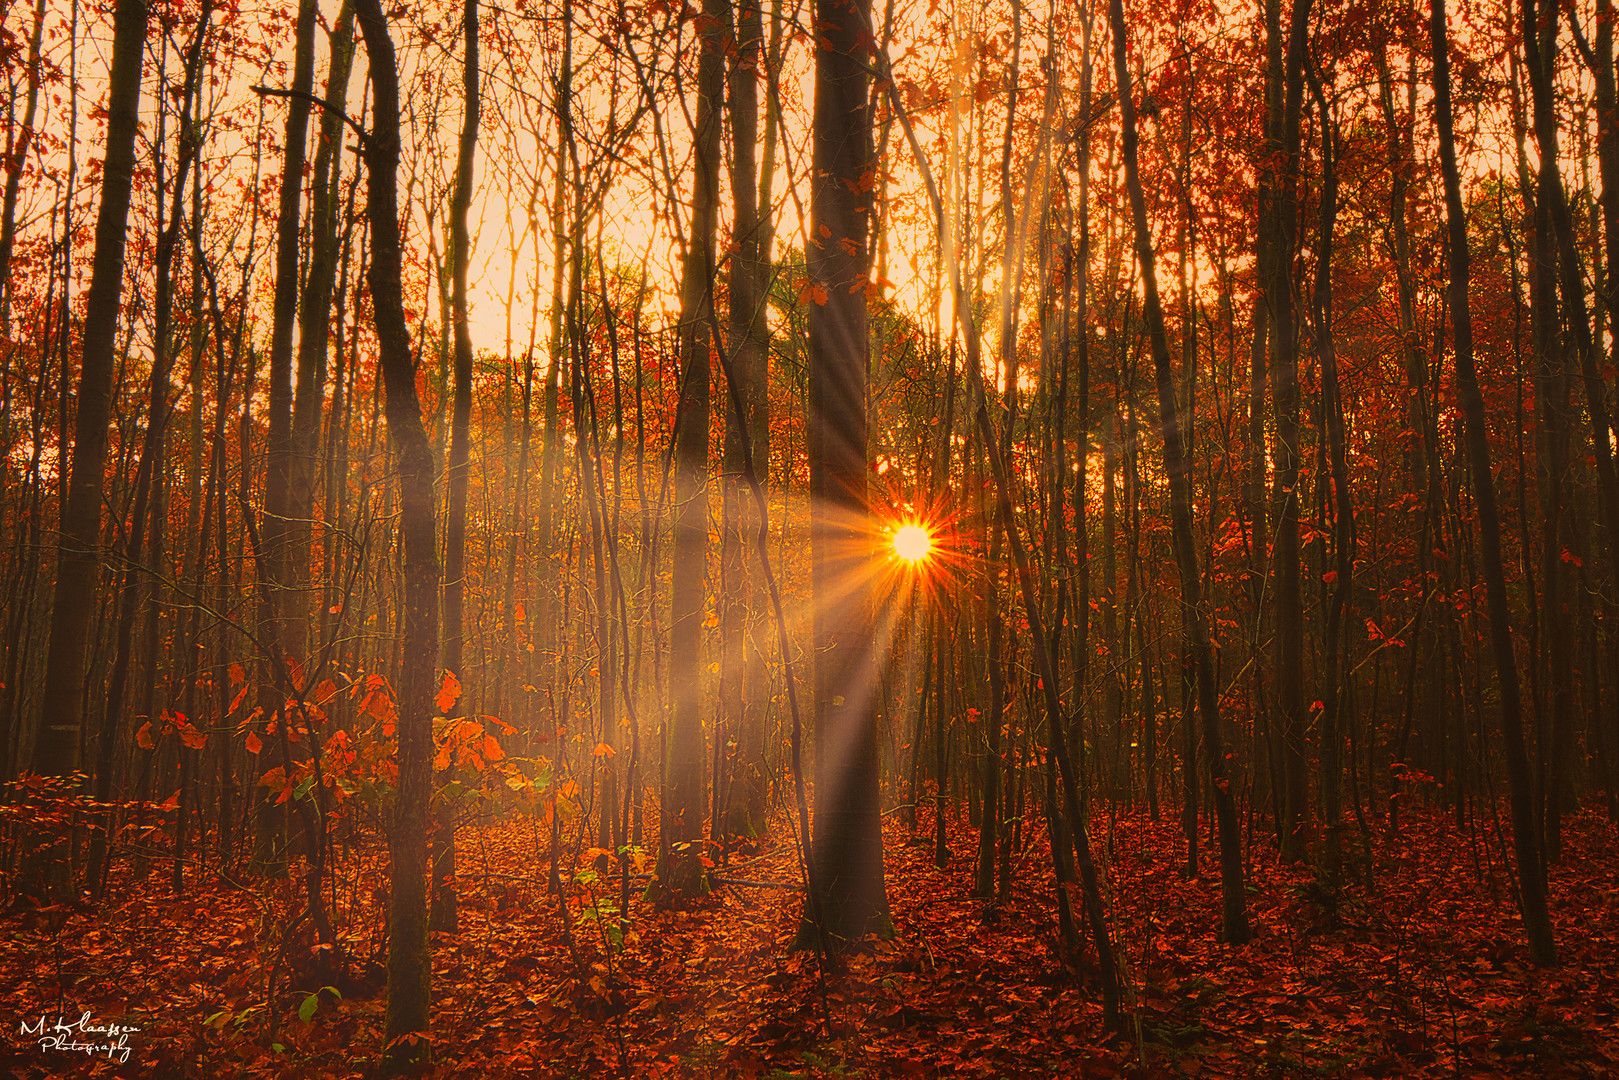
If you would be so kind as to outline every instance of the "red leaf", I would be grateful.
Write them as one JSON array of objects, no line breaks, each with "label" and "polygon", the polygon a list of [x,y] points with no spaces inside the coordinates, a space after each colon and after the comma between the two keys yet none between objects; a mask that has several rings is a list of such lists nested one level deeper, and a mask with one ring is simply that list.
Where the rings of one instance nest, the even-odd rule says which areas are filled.
[{"label": "red leaf", "polygon": [[184,744],[188,747],[194,749],[202,749],[206,744],[207,738],[206,734],[201,732],[182,717],[176,716],[175,725]]},{"label": "red leaf", "polygon": [[449,711],[460,697],[462,688],[458,679],[453,672],[445,670],[441,687],[435,700],[436,705],[441,715],[448,715]]}]

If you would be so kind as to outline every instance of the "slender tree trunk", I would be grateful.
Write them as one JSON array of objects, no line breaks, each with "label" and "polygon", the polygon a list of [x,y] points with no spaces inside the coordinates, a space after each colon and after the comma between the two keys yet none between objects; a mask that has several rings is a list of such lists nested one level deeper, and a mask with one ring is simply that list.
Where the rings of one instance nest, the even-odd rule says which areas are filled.
[{"label": "slender tree trunk", "polygon": [[[338,262],[339,187],[345,130],[343,115],[354,54],[353,0],[344,0],[329,36],[330,63],[324,99],[331,107],[321,111],[310,197],[309,259],[300,305],[296,387],[292,416],[288,508],[285,526],[288,552],[288,587],[295,596],[308,591],[314,554],[316,488],[321,472],[321,433]],[[321,605],[320,626],[327,626],[329,603]],[[295,612],[307,610],[307,601],[294,600]]]},{"label": "slender tree trunk", "polygon": [[1275,546],[1277,664],[1275,682],[1283,761],[1279,828],[1282,858],[1295,861],[1305,857],[1309,836],[1309,805],[1303,677],[1304,635],[1300,533],[1300,492],[1301,441],[1297,319],[1293,291],[1293,264],[1298,244],[1298,199],[1304,59],[1308,45],[1310,0],[1293,0],[1284,77],[1284,101],[1281,137],[1282,169],[1275,205],[1276,221],[1268,294],[1275,317],[1274,361],[1271,368],[1272,398],[1277,419],[1275,500],[1277,511]]},{"label": "slender tree trunk", "polygon": [[[1249,380],[1247,462],[1243,498],[1250,529],[1246,573],[1251,608],[1250,649],[1252,654],[1251,707],[1255,722],[1254,740],[1263,757],[1265,768],[1257,758],[1253,765],[1255,781],[1250,801],[1260,805],[1269,797],[1273,817],[1279,820],[1281,793],[1277,790],[1264,656],[1268,627],[1266,600],[1272,565],[1266,486],[1269,465],[1267,452],[1265,390],[1268,373],[1267,345],[1275,304],[1272,265],[1276,258],[1277,165],[1281,158],[1283,98],[1283,40],[1281,32],[1281,0],[1264,0],[1263,13],[1266,34],[1265,123],[1258,177],[1255,252],[1256,279],[1260,284],[1253,301]],[[1195,754],[1195,735],[1189,725],[1183,737],[1183,824],[1188,828],[1188,876],[1197,876],[1195,828],[1198,779],[1190,763]]]},{"label": "slender tree trunk", "polygon": [[[264,461],[263,555],[271,589],[260,615],[277,625],[260,625],[260,637],[275,636],[284,648],[296,689],[303,689],[307,606],[303,591],[293,591],[291,569],[294,560],[307,562],[309,552],[292,550],[288,527],[292,467],[293,345],[299,286],[301,205],[313,69],[314,22],[319,6],[312,0],[300,0],[295,30],[293,79],[290,87],[276,233],[276,251],[269,366],[268,419]],[[288,807],[275,801],[277,793],[268,786],[256,785],[254,866],[272,872],[282,871],[286,857]],[[265,665],[260,684],[259,705],[266,721],[272,723],[284,704],[278,697],[274,670]],[[254,758],[260,776],[273,767],[290,768],[292,762],[281,760],[283,741],[269,737],[265,727],[265,751]]]},{"label": "slender tree trunk", "polygon": [[1145,314],[1156,374],[1170,490],[1172,543],[1181,582],[1182,602],[1189,633],[1188,644],[1196,676],[1198,705],[1218,824],[1222,885],[1222,938],[1233,944],[1245,943],[1251,935],[1246,909],[1238,819],[1227,773],[1207,615],[1202,605],[1201,584],[1193,538],[1190,428],[1183,431],[1176,402],[1173,367],[1158,291],[1153,250],[1139,170],[1137,124],[1127,60],[1127,29],[1121,0],[1109,0],[1114,56],[1123,130],[1122,147],[1128,193],[1134,225],[1136,255],[1142,276]]},{"label": "slender tree trunk", "polygon": [[[1532,91],[1535,134],[1540,153],[1540,191],[1538,203],[1547,207],[1556,241],[1557,276],[1563,300],[1564,319],[1578,355],[1590,421],[1597,482],[1598,515],[1606,533],[1610,586],[1619,579],[1619,476],[1616,472],[1606,382],[1602,375],[1598,347],[1586,309],[1585,276],[1567,196],[1559,172],[1558,126],[1553,71],[1559,34],[1557,6],[1523,0],[1523,29],[1527,67]],[[1569,652],[1561,625],[1552,658],[1554,685],[1553,715],[1542,756],[1553,758],[1552,781],[1560,788],[1565,759],[1572,751],[1572,727],[1568,720],[1570,682],[1567,668]],[[1560,789],[1546,799],[1546,829],[1553,857],[1557,854],[1564,793]],[[1546,619],[1559,618],[1561,610],[1547,610]],[[1566,400],[1566,389],[1552,388],[1561,400]],[[1555,558],[1561,559],[1560,540]]]},{"label": "slender tree trunk", "polygon": [[749,649],[749,629],[756,620],[761,592],[747,563],[747,538],[755,529],[747,480],[761,484],[768,482],[768,450],[760,437],[763,428],[755,419],[767,397],[765,302],[769,253],[761,248],[769,215],[769,205],[761,205],[756,157],[758,129],[758,81],[761,70],[762,19],[758,0],[738,0],[737,55],[728,77],[728,105],[732,134],[731,177],[734,249],[730,266],[729,346],[731,365],[743,383],[744,416],[728,408],[724,471],[730,476],[743,473],[742,428],[752,437],[752,453],[747,457],[759,475],[726,484],[722,568],[726,594],[722,615],[724,699],[721,712],[735,733],[737,756],[730,781],[723,832],[753,839],[764,830],[768,781],[764,759],[764,712],[756,649]]},{"label": "slender tree trunk", "polygon": [[396,187],[400,148],[398,75],[393,45],[379,0],[357,0],[356,12],[370,60],[374,119],[366,148],[371,256],[368,274],[386,401],[386,417],[400,485],[400,534],[403,553],[404,606],[400,635],[403,661],[398,689],[398,783],[393,826],[390,832],[390,895],[388,933],[388,994],[383,1064],[385,1072],[401,1073],[429,1057],[430,945],[427,932],[427,824],[433,750],[432,721],[439,646],[438,590],[440,571],[437,557],[432,454],[421,414],[402,292],[402,251]]},{"label": "slender tree trunk", "polygon": [[12,332],[11,307],[13,292],[10,281],[11,266],[16,234],[16,213],[23,168],[33,144],[41,75],[41,61],[40,54],[46,10],[45,0],[35,0],[33,32],[30,37],[26,74],[27,98],[21,121],[12,134],[4,164],[6,172],[3,203],[0,207],[0,334],[9,339]]},{"label": "slender tree trunk", "polygon": [[[114,649],[98,740],[94,787],[97,802],[105,804],[111,800],[117,745],[123,711],[138,598],[146,591],[149,603],[155,604],[155,583],[164,579],[163,568],[154,558],[161,551],[159,537],[152,536],[152,560],[143,549],[148,526],[159,527],[161,518],[152,505],[152,491],[162,465],[164,437],[170,413],[169,386],[172,363],[169,346],[173,296],[173,258],[181,236],[183,197],[198,148],[191,125],[191,111],[200,80],[202,49],[212,8],[205,4],[187,53],[178,129],[179,146],[174,176],[168,179],[172,192],[167,225],[162,228],[155,251],[153,362],[147,420],[132,497],[125,557],[128,561],[120,593],[118,616],[115,624]],[[89,862],[89,880],[99,888],[110,828],[103,828],[92,837]]]},{"label": "slender tree trunk", "polygon": [[1342,772],[1342,701],[1347,696],[1340,673],[1351,668],[1349,655],[1339,656],[1353,584],[1357,537],[1349,480],[1343,404],[1332,323],[1333,309],[1332,258],[1337,213],[1339,134],[1324,89],[1312,75],[1311,83],[1319,112],[1322,168],[1314,298],[1315,348],[1321,364],[1321,402],[1334,494],[1334,570],[1325,631],[1326,668],[1323,689],[1320,772],[1326,848],[1322,860],[1331,881],[1336,885],[1341,859],[1340,831]]},{"label": "slender tree trunk", "polygon": [[[130,203],[148,9],[144,0],[118,0],[115,8],[111,66],[108,79],[107,146],[103,167],[90,286],[86,304],[71,465],[57,546],[57,584],[52,606],[43,688],[41,727],[33,749],[32,771],[41,775],[69,777],[79,766],[89,633],[101,567],[101,515],[127,225]],[[47,852],[37,865],[57,881],[64,877],[69,863]]]},{"label": "slender tree trunk", "polygon": [[[467,677],[463,657],[466,634],[463,615],[466,573],[466,542],[473,352],[468,323],[467,280],[470,249],[467,216],[475,181],[474,170],[480,112],[479,63],[479,20],[477,0],[467,0],[464,9],[463,121],[459,140],[455,185],[450,204],[450,230],[454,356],[454,397],[447,478],[448,490],[443,597],[443,667],[465,685]],[[458,929],[458,909],[455,885],[455,807],[445,794],[435,800],[431,929],[448,932]]]},{"label": "slender tree trunk", "polygon": [[1456,381],[1464,422],[1464,440],[1478,514],[1490,633],[1499,688],[1500,710],[1510,794],[1512,826],[1518,865],[1519,898],[1533,963],[1554,966],[1558,957],[1547,905],[1546,888],[1522,723],[1519,681],[1512,643],[1501,544],[1501,529],[1482,398],[1475,373],[1469,293],[1469,256],[1466,216],[1455,149],[1445,0],[1433,0],[1431,22],[1434,98],[1448,222],[1448,248]]},{"label": "slender tree trunk", "polygon": [[692,225],[681,280],[679,326],[681,379],[673,464],[675,511],[671,591],[669,673],[671,728],[667,747],[668,781],[663,809],[659,878],[673,896],[707,892],[707,879],[701,861],[706,799],[703,683],[701,662],[709,532],[708,474],[712,329],[724,87],[724,50],[731,23],[729,0],[704,0],[705,23],[699,48]]}]

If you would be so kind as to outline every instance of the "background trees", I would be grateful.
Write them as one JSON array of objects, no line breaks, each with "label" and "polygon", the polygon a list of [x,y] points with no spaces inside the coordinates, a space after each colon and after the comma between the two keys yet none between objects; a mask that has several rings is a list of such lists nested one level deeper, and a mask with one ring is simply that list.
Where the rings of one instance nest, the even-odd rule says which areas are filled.
[{"label": "background trees", "polygon": [[[1047,873],[1070,947],[1074,881],[1097,955],[1110,951],[1110,850],[1089,845],[1094,822],[1179,799],[1190,875],[1206,829],[1220,856],[1225,939],[1248,937],[1244,867],[1270,851],[1319,865],[1331,889],[1355,888],[1413,800],[1441,807],[1491,845],[1499,777],[1510,791],[1515,877],[1536,962],[1557,955],[1544,887],[1564,817],[1598,794],[1619,814],[1612,371],[1611,33],[1600,6],[1465,4],[1466,37],[1399,5],[1138,5],[853,3],[615,7],[570,0],[520,10],[299,3],[262,20],[225,5],[116,5],[109,67],[80,53],[110,16],[48,0],[8,27],[7,171],[0,243],[0,737],[7,779],[93,768],[95,884],[166,861],[172,883],[240,862],[243,836],[258,837],[258,869],[302,866],[313,924],[322,877],[386,831],[394,858],[388,933],[402,995],[391,1038],[426,1029],[424,885],[431,847],[441,926],[452,927],[456,829],[500,816],[531,822],[549,888],[576,889],[575,863],[618,874],[615,932],[629,935],[632,879],[687,895],[782,822],[770,816],[804,782],[829,941],[885,929],[882,815],[932,834],[939,863],[953,816],[976,829],[975,888],[990,914],[1024,876]],[[902,573],[885,538],[907,521],[932,530],[935,553]],[[344,955],[355,928],[331,924],[316,943]],[[793,753],[797,695],[816,735]],[[1051,869],[1020,856],[1050,835]]]}]

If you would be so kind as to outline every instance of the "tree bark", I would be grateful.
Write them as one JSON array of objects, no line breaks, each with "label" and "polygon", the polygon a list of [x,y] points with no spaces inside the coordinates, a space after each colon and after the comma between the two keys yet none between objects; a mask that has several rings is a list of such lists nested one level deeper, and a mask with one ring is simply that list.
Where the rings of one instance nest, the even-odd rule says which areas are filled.
[{"label": "tree bark", "polygon": [[1109,0],[1115,67],[1122,119],[1122,148],[1137,260],[1142,274],[1145,314],[1156,377],[1170,488],[1172,544],[1180,577],[1189,646],[1197,684],[1197,700],[1218,825],[1222,886],[1222,939],[1239,945],[1250,938],[1242,869],[1240,836],[1235,804],[1227,774],[1207,613],[1204,609],[1193,534],[1191,456],[1177,408],[1173,366],[1158,292],[1154,254],[1139,170],[1137,124],[1127,60],[1127,30],[1121,0]]},{"label": "tree bark", "polygon": [[1512,827],[1518,867],[1519,900],[1534,964],[1555,965],[1556,946],[1547,906],[1546,887],[1522,724],[1520,686],[1511,637],[1509,609],[1501,550],[1501,529],[1482,398],[1476,377],[1468,287],[1470,259],[1466,219],[1454,138],[1445,0],[1432,0],[1431,25],[1434,98],[1448,222],[1449,282],[1454,344],[1456,388],[1463,414],[1465,447],[1479,518],[1481,550],[1491,641],[1499,688],[1501,721],[1509,783]]},{"label": "tree bark", "polygon": [[692,224],[681,279],[679,325],[681,380],[673,460],[675,513],[673,536],[669,655],[670,729],[667,750],[667,790],[663,807],[659,878],[660,890],[679,897],[708,891],[701,860],[706,801],[705,748],[701,662],[709,532],[708,462],[710,439],[711,366],[710,362],[724,88],[724,50],[731,20],[729,0],[703,0],[704,25],[699,47]]},{"label": "tree bark", "polygon": [[404,590],[400,631],[401,673],[397,693],[398,780],[393,826],[389,833],[390,879],[384,1072],[401,1073],[430,1058],[428,1041],[431,962],[427,925],[427,822],[433,750],[432,721],[439,653],[438,564],[436,541],[433,457],[421,413],[402,292],[402,247],[397,197],[397,173],[400,151],[398,74],[394,48],[379,0],[357,0],[356,11],[370,60],[374,120],[366,146],[371,257],[368,274],[385,396],[385,413],[399,478]]},{"label": "tree bark", "polygon": [[107,110],[107,141],[89,292],[87,296],[71,466],[57,549],[57,583],[51,611],[50,632],[43,687],[41,727],[33,749],[32,771],[42,775],[67,777],[79,768],[88,642],[102,558],[100,547],[101,514],[122,280],[141,87],[141,65],[149,12],[145,0],[118,0],[115,11]]},{"label": "tree bark", "polygon": [[1273,405],[1276,417],[1276,474],[1274,499],[1277,509],[1275,548],[1277,659],[1275,671],[1276,699],[1283,759],[1279,830],[1282,858],[1295,861],[1304,858],[1308,842],[1309,809],[1303,677],[1304,633],[1300,536],[1300,402],[1297,322],[1293,291],[1293,264],[1298,245],[1298,199],[1304,59],[1308,45],[1310,0],[1293,0],[1284,76],[1284,99],[1281,137],[1282,171],[1275,202],[1276,225],[1267,293],[1275,318],[1275,337],[1271,372]]},{"label": "tree bark", "polygon": [[869,95],[870,0],[817,0],[811,226],[808,259],[813,295],[809,311],[809,439],[815,732],[817,743],[813,854],[819,903],[830,948],[871,933],[892,935],[884,877],[878,782],[877,689],[870,587],[876,554],[868,498],[866,371],[870,338],[866,262],[875,180]]},{"label": "tree bark", "polygon": [[[468,323],[467,282],[470,247],[467,218],[472,193],[480,111],[479,82],[479,21],[477,0],[467,0],[464,9],[463,121],[459,139],[455,184],[450,203],[450,236],[452,272],[452,310],[454,345],[454,396],[447,480],[448,489],[443,596],[443,666],[465,685],[467,678],[463,656],[466,633],[463,618],[466,572],[466,542],[473,352]],[[455,808],[446,794],[436,799],[431,930],[454,931],[459,924],[455,881]]]},{"label": "tree bark", "polygon": [[[728,78],[728,105],[732,134],[731,184],[734,212],[730,274],[729,345],[731,365],[741,381],[744,416],[728,408],[724,471],[732,476],[744,472],[743,428],[753,444],[747,459],[757,474],[748,479],[763,485],[768,479],[768,451],[758,419],[767,396],[767,329],[764,300],[768,285],[768,251],[761,249],[771,208],[760,202],[757,162],[758,81],[762,68],[762,22],[759,0],[740,0],[737,15],[737,55]],[[731,775],[723,831],[750,839],[764,832],[768,780],[764,758],[764,713],[758,649],[749,647],[749,631],[761,609],[762,593],[747,565],[747,538],[755,530],[747,481],[726,483],[722,571],[726,594],[722,614],[724,699],[721,712],[735,733],[736,758]]]}]

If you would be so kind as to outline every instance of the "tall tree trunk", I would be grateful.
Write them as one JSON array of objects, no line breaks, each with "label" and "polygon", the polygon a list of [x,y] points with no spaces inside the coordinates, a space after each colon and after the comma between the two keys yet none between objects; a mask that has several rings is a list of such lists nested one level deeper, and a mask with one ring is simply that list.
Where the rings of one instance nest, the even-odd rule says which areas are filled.
[{"label": "tall tree trunk", "polygon": [[1284,101],[1281,137],[1282,171],[1275,202],[1276,226],[1267,294],[1275,317],[1275,339],[1271,375],[1277,434],[1275,496],[1277,511],[1275,546],[1277,663],[1275,681],[1283,760],[1279,831],[1282,858],[1295,861],[1304,857],[1310,832],[1303,676],[1304,635],[1300,533],[1300,496],[1301,437],[1297,318],[1293,292],[1293,265],[1298,245],[1298,199],[1304,59],[1308,45],[1310,0],[1293,0],[1284,77]]},{"label": "tall tree trunk", "polygon": [[531,619],[537,638],[532,644],[542,660],[538,681],[544,693],[554,693],[560,621],[556,617],[554,588],[557,571],[554,524],[562,437],[559,427],[559,381],[563,376],[565,343],[562,328],[567,247],[567,147],[572,137],[572,86],[573,0],[563,0],[561,14],[562,47],[554,90],[554,111],[558,122],[550,225],[553,245],[549,354],[542,392],[541,468],[536,519],[537,609]]},{"label": "tall tree trunk", "polygon": [[661,883],[674,896],[706,892],[707,882],[700,857],[705,818],[706,791],[701,652],[709,530],[708,474],[712,329],[724,87],[724,50],[732,19],[728,0],[704,0],[698,70],[692,224],[681,280],[679,326],[681,384],[677,417],[673,466],[675,511],[670,612],[669,684],[671,724],[667,748],[667,789],[662,811]]},{"label": "tall tree trunk", "polygon": [[[121,588],[105,706],[101,720],[93,785],[97,803],[110,802],[124,702],[136,609],[145,584],[164,580],[163,567],[143,550],[148,524],[156,528],[162,521],[156,505],[151,503],[153,487],[162,466],[163,442],[170,413],[169,386],[172,363],[169,346],[173,298],[173,260],[184,223],[183,197],[198,147],[191,122],[193,105],[200,81],[202,52],[212,8],[206,2],[185,58],[185,76],[177,126],[179,145],[174,175],[167,180],[172,192],[167,225],[159,208],[160,233],[155,253],[153,360],[147,422],[134,487],[124,556],[128,563]],[[91,840],[89,879],[99,891],[110,829],[99,829]],[[152,536],[152,556],[160,552],[158,536]],[[148,601],[156,611],[154,590],[148,587]]]},{"label": "tall tree trunk", "polygon": [[[454,397],[447,478],[448,494],[443,595],[443,667],[464,684],[467,678],[463,658],[465,636],[464,618],[466,526],[470,445],[473,351],[468,324],[467,279],[470,250],[467,216],[475,181],[474,170],[480,111],[479,82],[479,21],[477,0],[467,0],[464,9],[465,56],[463,70],[464,116],[459,140],[455,185],[450,204],[450,230],[454,351]],[[437,799],[434,838],[431,930],[453,931],[459,926],[455,881],[455,807],[445,796]]]},{"label": "tall tree trunk", "polygon": [[[344,130],[343,114],[354,53],[353,0],[344,0],[329,36],[330,64],[324,100],[329,107],[321,113],[310,196],[309,260],[300,304],[296,386],[291,429],[291,469],[286,527],[289,590],[296,596],[309,589],[312,562],[317,479],[321,471],[321,433],[338,261],[339,196]],[[321,626],[326,625],[328,604],[322,604]]]},{"label": "tall tree trunk", "polygon": [[815,732],[817,743],[813,861],[827,947],[874,933],[891,936],[881,842],[877,692],[870,585],[874,554],[869,533],[866,379],[870,334],[866,287],[868,234],[875,184],[867,59],[871,38],[869,0],[817,0],[811,226],[812,243],[807,253],[814,296],[809,312],[809,439]]},{"label": "tall tree trunk", "polygon": [[1177,407],[1173,366],[1158,292],[1154,255],[1138,162],[1137,122],[1127,61],[1127,30],[1121,0],[1109,0],[1115,66],[1123,130],[1122,147],[1137,259],[1142,275],[1146,323],[1154,361],[1170,490],[1172,542],[1181,583],[1182,601],[1197,686],[1197,701],[1218,824],[1222,886],[1222,938],[1235,945],[1250,939],[1242,870],[1239,825],[1226,765],[1207,613],[1204,609],[1193,534],[1190,428],[1183,430]]},{"label": "tall tree trunk", "polygon": [[1320,770],[1326,848],[1322,860],[1330,881],[1336,885],[1341,858],[1340,829],[1340,792],[1342,784],[1341,731],[1342,681],[1340,672],[1351,669],[1348,654],[1340,658],[1339,650],[1352,593],[1357,536],[1348,472],[1344,414],[1332,321],[1333,315],[1332,257],[1338,202],[1339,129],[1320,81],[1312,76],[1311,85],[1318,106],[1322,167],[1314,297],[1315,347],[1321,366],[1321,402],[1334,495],[1334,534],[1335,562],[1325,630],[1326,671],[1324,675]]},{"label": "tall tree trunk", "polygon": [[[96,602],[101,560],[100,541],[102,503],[127,224],[130,205],[148,9],[144,0],[118,0],[115,8],[111,66],[108,79],[107,136],[90,285],[86,305],[71,466],[57,547],[57,583],[51,611],[49,641],[43,684],[41,727],[33,750],[32,771],[42,775],[67,777],[79,768],[89,629]],[[38,864],[43,872],[60,881],[69,863],[47,851]]]},{"label": "tall tree trunk", "polygon": [[[730,476],[744,472],[743,428],[751,439],[753,452],[745,457],[755,470],[752,483],[768,483],[768,455],[758,417],[767,395],[767,329],[764,300],[768,287],[768,251],[762,248],[771,209],[761,202],[756,158],[758,129],[758,80],[761,73],[762,19],[758,0],[738,0],[737,55],[728,77],[728,105],[732,134],[733,251],[730,268],[729,346],[731,365],[743,383],[742,402],[745,415],[728,408],[724,471]],[[761,591],[747,566],[747,537],[756,531],[748,482],[726,484],[722,576],[727,591],[722,615],[724,700],[721,713],[734,728],[737,754],[730,781],[723,831],[750,839],[764,831],[768,780],[764,758],[764,715],[757,649],[749,649],[749,630],[761,608]]]},{"label": "tall tree trunk", "polygon": [[[278,211],[272,321],[269,353],[268,419],[264,463],[263,557],[271,588],[261,616],[277,625],[260,625],[260,637],[277,637],[292,668],[294,687],[303,690],[307,604],[303,592],[291,589],[290,568],[294,560],[307,561],[309,552],[292,550],[288,528],[292,465],[293,345],[299,286],[301,205],[313,69],[314,22],[319,7],[314,0],[300,0],[295,30],[293,79],[289,92]],[[253,864],[275,873],[284,868],[289,808],[276,802],[276,791],[258,784]],[[259,706],[270,723],[284,704],[277,694],[275,672],[266,665],[260,685]],[[273,767],[291,768],[281,757],[282,740],[265,737],[266,752],[254,757],[260,774]]]},{"label": "tall tree trunk", "polygon": [[10,281],[10,273],[16,233],[16,213],[23,168],[33,144],[41,74],[41,49],[46,7],[45,0],[35,0],[33,32],[30,37],[26,74],[27,97],[21,122],[12,132],[4,164],[6,172],[3,203],[0,207],[0,335],[11,336],[11,304],[13,293]]},{"label": "tall tree trunk", "polygon": [[379,0],[357,0],[356,12],[370,60],[374,119],[366,147],[371,257],[368,274],[386,401],[386,417],[399,479],[404,591],[400,636],[402,660],[398,692],[398,782],[393,825],[389,835],[390,883],[384,1071],[401,1073],[429,1057],[430,945],[427,932],[427,817],[432,778],[434,685],[438,671],[439,623],[433,457],[421,414],[402,292],[402,250],[397,197],[397,172],[400,154],[398,73],[393,46]]},{"label": "tall tree trunk", "polygon": [[1469,294],[1469,253],[1466,216],[1454,140],[1445,0],[1432,0],[1431,27],[1434,97],[1448,224],[1449,285],[1453,327],[1456,389],[1464,418],[1464,440],[1478,514],[1490,634],[1499,687],[1500,711],[1510,794],[1512,827],[1518,867],[1519,899],[1533,962],[1542,966],[1556,964],[1556,944],[1547,906],[1546,887],[1523,731],[1519,680],[1512,642],[1501,546],[1501,530],[1483,402],[1475,370]]},{"label": "tall tree trunk", "polygon": [[[1537,8],[1535,0],[1523,0],[1523,28],[1526,62],[1532,91],[1535,134],[1540,153],[1540,203],[1546,206],[1556,241],[1557,276],[1563,300],[1564,325],[1569,329],[1578,356],[1590,422],[1597,481],[1598,515],[1604,526],[1610,575],[1609,594],[1615,581],[1619,581],[1619,476],[1616,472],[1606,383],[1601,372],[1598,347],[1586,309],[1585,278],[1566,192],[1559,174],[1558,128],[1553,71],[1559,33],[1557,6],[1548,3]],[[1563,678],[1554,688],[1553,719],[1546,737],[1551,747],[1542,753],[1555,761],[1553,774],[1560,787],[1564,756],[1572,753],[1572,729],[1568,721],[1570,680],[1565,673],[1569,650],[1563,647],[1553,658],[1552,678]],[[1556,791],[1546,802],[1546,832],[1555,839],[1559,833],[1564,793]],[[1545,618],[1556,618],[1559,612],[1546,611]],[[1556,557],[1561,558],[1561,542]]]},{"label": "tall tree trunk", "polygon": [[[1249,522],[1246,573],[1251,607],[1250,648],[1252,654],[1251,707],[1255,720],[1255,742],[1265,761],[1263,769],[1256,753],[1252,802],[1260,805],[1269,797],[1273,818],[1280,818],[1268,700],[1266,694],[1264,654],[1268,628],[1266,599],[1272,564],[1266,486],[1269,464],[1267,450],[1265,392],[1268,371],[1267,350],[1275,301],[1271,267],[1276,257],[1276,169],[1281,157],[1283,98],[1283,40],[1281,32],[1281,0],[1264,0],[1263,13],[1266,32],[1266,59],[1264,136],[1258,174],[1255,256],[1255,277],[1260,286],[1253,300],[1249,379],[1247,463],[1243,494],[1244,510]],[[1183,734],[1183,826],[1187,829],[1189,877],[1197,874],[1195,828],[1198,779],[1190,762],[1195,754],[1195,735],[1189,723]]]}]

